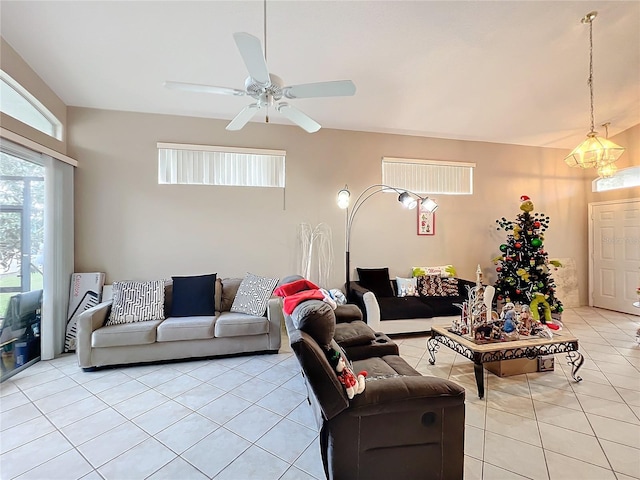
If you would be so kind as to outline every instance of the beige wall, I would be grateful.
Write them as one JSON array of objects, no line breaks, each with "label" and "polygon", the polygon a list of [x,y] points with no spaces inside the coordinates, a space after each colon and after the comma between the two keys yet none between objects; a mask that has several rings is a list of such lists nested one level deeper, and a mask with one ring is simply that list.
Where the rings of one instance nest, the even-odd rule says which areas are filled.
[{"label": "beige wall", "polygon": [[1,36],[0,38],[0,68],[8,74],[35,97],[62,123],[63,131],[63,137],[61,141],[47,135],[7,115],[0,113],[0,125],[4,128],[63,154],[66,154],[66,136],[67,122],[66,117],[67,107],[58,97],[29,66]]},{"label": "beige wall", "polygon": [[[365,204],[354,222],[351,247],[352,267],[389,266],[392,275],[407,275],[411,266],[454,263],[461,277],[474,279],[476,266],[480,262],[488,282],[496,278],[492,261],[505,237],[504,231],[496,231],[495,220],[503,216],[513,220],[519,212],[519,199],[524,193],[532,198],[537,209],[552,217],[544,244],[552,257],[575,257],[579,273],[581,302],[586,304],[587,252],[587,179],[581,170],[570,169],[563,163],[564,150],[323,129],[311,135],[294,126],[249,123],[241,132],[225,132],[226,121],[78,108],[69,108],[69,154],[79,160],[75,186],[76,271],[106,271],[108,282],[125,279],[143,279],[214,272],[222,276],[241,276],[247,271],[265,275],[282,276],[296,272],[296,230],[300,222],[329,224],[333,233],[334,263],[329,287],[339,287],[344,281],[344,212],[335,205],[336,192],[347,183],[355,196],[371,184],[380,182],[380,159],[385,156],[477,162],[474,196],[434,196],[440,204],[436,217],[436,236],[416,236],[416,212],[402,210],[393,194],[378,194]],[[157,141],[279,149],[287,150],[286,195],[279,189],[157,185]]]}]

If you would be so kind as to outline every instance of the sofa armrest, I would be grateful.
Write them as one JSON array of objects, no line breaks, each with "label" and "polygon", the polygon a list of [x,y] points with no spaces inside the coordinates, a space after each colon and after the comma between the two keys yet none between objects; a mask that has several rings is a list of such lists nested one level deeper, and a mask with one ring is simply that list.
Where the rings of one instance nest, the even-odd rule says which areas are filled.
[{"label": "sofa armrest", "polygon": [[451,381],[437,377],[415,375],[367,380],[365,391],[354,397],[348,410],[349,415],[361,417],[408,410],[418,405],[428,401],[429,406],[436,408],[451,406],[464,405],[465,391],[463,387]]},{"label": "sofa armrest", "polygon": [[279,297],[274,296],[269,299],[266,312],[266,315],[269,321],[269,350],[279,350],[281,345],[281,332],[284,325],[283,303],[283,299]]},{"label": "sofa armrest", "polygon": [[112,301],[108,300],[86,310],[79,315],[77,320],[76,341],[76,352],[80,368],[89,368],[93,366],[91,363],[91,337],[93,332],[104,325],[111,309]]},{"label": "sofa armrest", "polygon": [[379,305],[376,297],[374,293],[370,291],[366,291],[363,296],[364,311],[367,325],[368,324],[372,330],[376,331],[380,331],[380,326],[381,318]]}]

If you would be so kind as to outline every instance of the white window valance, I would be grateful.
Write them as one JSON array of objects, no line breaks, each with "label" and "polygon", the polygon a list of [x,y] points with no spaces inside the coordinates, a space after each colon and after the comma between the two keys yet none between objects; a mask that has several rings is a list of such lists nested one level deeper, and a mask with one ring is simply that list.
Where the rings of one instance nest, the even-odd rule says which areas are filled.
[{"label": "white window valance", "polygon": [[158,183],[165,184],[224,185],[229,186],[272,187],[285,188],[285,162],[286,152],[281,150],[251,149],[247,148],[165,143],[158,143]]}]

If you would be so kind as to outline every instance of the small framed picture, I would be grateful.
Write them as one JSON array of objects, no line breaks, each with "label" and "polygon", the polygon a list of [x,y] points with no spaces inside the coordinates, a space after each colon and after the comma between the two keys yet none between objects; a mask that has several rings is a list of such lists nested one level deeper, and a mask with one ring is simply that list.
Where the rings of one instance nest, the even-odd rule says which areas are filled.
[{"label": "small framed picture", "polygon": [[417,235],[435,235],[435,213],[424,210],[420,204],[418,208],[417,229]]}]

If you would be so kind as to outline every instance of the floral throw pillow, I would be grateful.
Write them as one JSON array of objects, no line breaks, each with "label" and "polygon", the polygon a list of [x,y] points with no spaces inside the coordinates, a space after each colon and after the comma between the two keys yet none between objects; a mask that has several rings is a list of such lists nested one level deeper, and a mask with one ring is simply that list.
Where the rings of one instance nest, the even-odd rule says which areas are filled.
[{"label": "floral throw pillow", "polygon": [[418,292],[420,296],[428,297],[435,296],[443,296],[442,279],[439,275],[425,275],[417,277],[417,282]]},{"label": "floral throw pillow", "polygon": [[459,287],[457,278],[441,278],[441,281],[443,293],[444,296],[459,296]]}]

